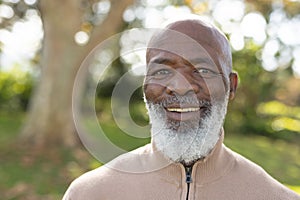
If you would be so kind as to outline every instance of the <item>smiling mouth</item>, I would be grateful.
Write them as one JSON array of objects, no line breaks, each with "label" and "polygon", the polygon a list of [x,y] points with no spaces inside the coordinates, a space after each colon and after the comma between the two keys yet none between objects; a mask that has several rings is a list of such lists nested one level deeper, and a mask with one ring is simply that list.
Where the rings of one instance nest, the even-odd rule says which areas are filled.
[{"label": "smiling mouth", "polygon": [[167,111],[172,112],[185,113],[192,112],[196,112],[200,110],[200,108],[198,107],[192,107],[190,108],[167,108],[166,107]]},{"label": "smiling mouth", "polygon": [[171,106],[169,107],[165,107],[167,117],[172,120],[179,121],[185,121],[199,118],[201,111],[202,108],[200,107],[194,107],[196,106],[190,107],[176,107]]}]

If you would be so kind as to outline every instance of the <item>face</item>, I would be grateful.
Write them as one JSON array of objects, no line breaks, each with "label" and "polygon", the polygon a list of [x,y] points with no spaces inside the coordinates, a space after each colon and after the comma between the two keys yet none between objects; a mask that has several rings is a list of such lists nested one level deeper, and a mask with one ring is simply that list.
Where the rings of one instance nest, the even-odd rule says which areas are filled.
[{"label": "face", "polygon": [[181,162],[188,163],[206,156],[212,149],[219,138],[226,112],[228,98],[233,96],[236,86],[237,79],[236,75],[232,73],[229,75],[224,68],[221,58],[225,56],[210,53],[201,45],[188,37],[167,34],[163,33],[162,37],[153,44],[153,49],[149,48],[147,54],[147,72],[144,84],[144,94],[152,125],[152,139],[158,150],[162,151],[167,157],[176,162]]},{"label": "face", "polygon": [[[144,90],[146,100],[155,104],[163,102],[167,119],[170,121],[186,121],[200,117],[208,112],[213,102],[220,102],[224,101],[229,85],[229,79],[225,77],[222,71],[217,67],[209,56],[205,56],[199,57],[199,55],[194,57],[184,58],[173,53],[158,50],[154,50],[149,53],[151,58],[149,61],[147,74],[145,79]],[[187,49],[185,52],[191,56],[194,51],[191,49]],[[189,99],[187,102],[179,101],[180,98],[185,98]]]}]

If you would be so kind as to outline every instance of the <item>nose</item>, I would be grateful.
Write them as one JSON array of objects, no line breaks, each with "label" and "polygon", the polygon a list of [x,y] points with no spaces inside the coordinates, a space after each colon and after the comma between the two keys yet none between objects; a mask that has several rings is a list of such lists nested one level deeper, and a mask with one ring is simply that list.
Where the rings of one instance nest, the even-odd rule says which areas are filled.
[{"label": "nose", "polygon": [[176,94],[182,96],[183,96],[190,92],[197,93],[199,92],[199,89],[197,85],[189,81],[185,76],[180,73],[176,73],[176,74],[170,81],[167,85],[166,90],[167,94]]}]

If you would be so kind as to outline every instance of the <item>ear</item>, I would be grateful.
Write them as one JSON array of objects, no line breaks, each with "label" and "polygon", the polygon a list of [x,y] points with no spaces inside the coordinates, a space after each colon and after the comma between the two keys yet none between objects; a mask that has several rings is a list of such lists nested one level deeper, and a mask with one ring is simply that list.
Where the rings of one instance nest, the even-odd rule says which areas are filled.
[{"label": "ear", "polygon": [[232,100],[234,99],[236,91],[238,84],[238,77],[237,73],[231,72],[229,76],[230,82],[230,90],[229,99]]}]

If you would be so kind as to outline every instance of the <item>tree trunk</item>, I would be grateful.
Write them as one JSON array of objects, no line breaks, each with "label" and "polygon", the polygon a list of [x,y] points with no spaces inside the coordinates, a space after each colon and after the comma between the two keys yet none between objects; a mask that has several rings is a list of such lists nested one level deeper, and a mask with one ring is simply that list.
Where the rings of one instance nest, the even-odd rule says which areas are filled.
[{"label": "tree trunk", "polygon": [[102,41],[121,30],[123,24],[122,15],[127,6],[133,3],[133,0],[124,0],[120,1],[116,0],[111,0],[111,9],[107,17],[99,27],[95,27],[88,44],[82,47],[76,44],[73,38],[75,33],[80,30],[82,19],[84,15],[84,10],[80,8],[81,0],[41,0],[39,5],[44,27],[44,32],[45,36],[41,61],[42,69],[40,80],[31,99],[28,117],[21,135],[23,140],[28,144],[42,146],[62,145],[73,146],[78,142],[72,115],[72,93],[74,81],[78,70],[82,61],[93,48]]}]

